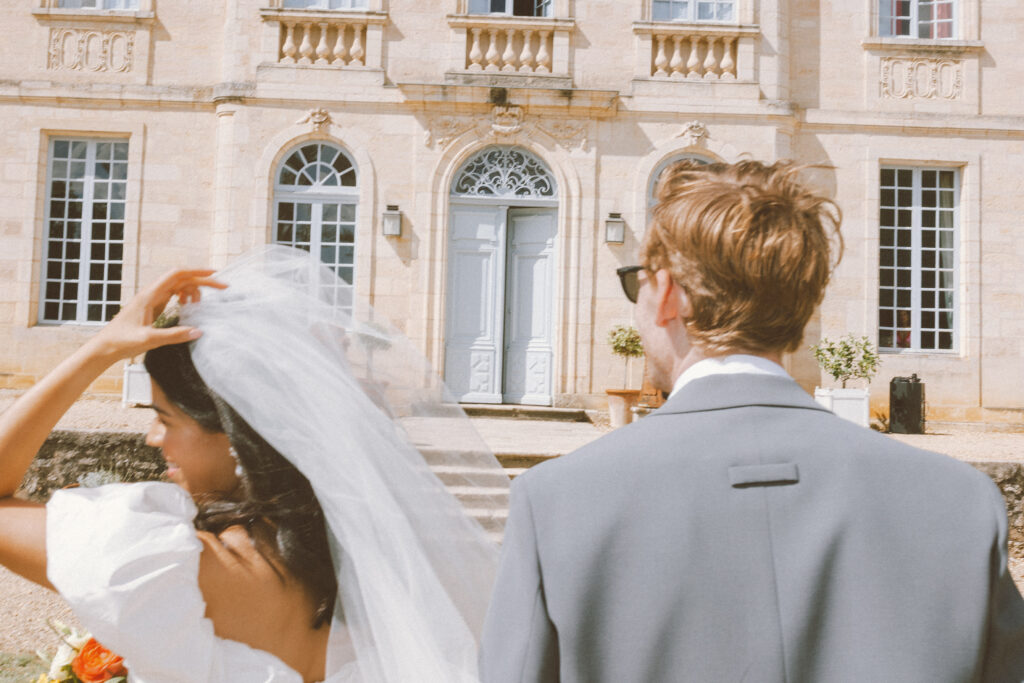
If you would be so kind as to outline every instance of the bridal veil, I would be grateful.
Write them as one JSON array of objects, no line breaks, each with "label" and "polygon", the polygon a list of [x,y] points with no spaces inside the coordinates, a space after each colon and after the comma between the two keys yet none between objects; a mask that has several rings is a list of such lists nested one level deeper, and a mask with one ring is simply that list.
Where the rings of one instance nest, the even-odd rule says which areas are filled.
[{"label": "bridal veil", "polygon": [[[332,304],[339,282],[328,268],[313,264],[308,253],[281,247],[268,247],[245,256],[215,275],[230,286],[224,290],[204,290],[202,302],[181,308],[182,323],[199,327],[204,335],[193,344],[193,361],[204,381],[309,479],[326,517],[339,589],[328,654],[327,680],[355,680],[367,683],[418,682],[477,682],[477,643],[497,565],[497,545],[434,474],[443,471],[448,482],[463,486],[483,486],[500,495],[509,480],[422,355],[410,342],[376,317],[371,307],[357,303],[350,308]],[[497,503],[477,505],[479,515],[497,516]]]}]

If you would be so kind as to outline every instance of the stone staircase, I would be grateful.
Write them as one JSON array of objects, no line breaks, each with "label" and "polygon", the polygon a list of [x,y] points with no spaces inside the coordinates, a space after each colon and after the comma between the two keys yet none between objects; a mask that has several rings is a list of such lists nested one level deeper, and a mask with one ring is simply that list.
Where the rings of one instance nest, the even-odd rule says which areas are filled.
[{"label": "stone staircase", "polygon": [[[495,540],[500,541],[502,532],[508,516],[509,502],[509,491],[507,486],[501,486],[500,481],[493,471],[445,465],[431,465],[431,469],[464,506],[469,514],[483,526]],[[559,454],[499,453],[495,455],[509,477],[514,478],[534,465],[559,456]],[[488,486],[487,477],[495,477],[494,486]],[[467,476],[478,482],[474,485],[466,484]]]},{"label": "stone staircase", "polygon": [[[536,465],[569,452],[600,433],[590,425],[589,416],[582,410],[512,405],[464,405],[464,410],[494,449],[495,455],[508,477],[513,479]],[[474,517],[494,539],[499,541],[508,515],[508,487],[501,485],[500,476],[469,468],[431,463],[432,449],[421,449],[435,474],[463,504],[470,515]],[[565,430],[579,432],[578,438],[566,438]],[[495,476],[495,482],[488,482],[487,476]],[[467,484],[467,478],[471,478],[474,484]]]}]

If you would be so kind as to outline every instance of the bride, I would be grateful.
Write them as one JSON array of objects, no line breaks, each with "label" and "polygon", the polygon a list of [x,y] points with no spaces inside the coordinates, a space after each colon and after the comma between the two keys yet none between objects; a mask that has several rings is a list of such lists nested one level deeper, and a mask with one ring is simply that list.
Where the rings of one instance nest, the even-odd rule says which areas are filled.
[{"label": "bride", "polygon": [[[476,682],[476,643],[497,563],[496,545],[447,490],[427,463],[456,484],[507,487],[508,481],[449,395],[407,340],[373,319],[371,308],[333,306],[340,284],[328,269],[311,265],[308,253],[270,246],[219,272],[193,270],[170,273],[131,300],[111,322],[0,416],[0,563],[31,580],[59,591],[98,641],[124,658],[132,681],[349,682]],[[45,507],[12,497],[32,459],[58,420],[94,379],[116,361],[142,354],[153,381],[154,422],[146,442],[163,450],[169,481],[59,490]],[[164,310],[177,296],[178,310]]]}]

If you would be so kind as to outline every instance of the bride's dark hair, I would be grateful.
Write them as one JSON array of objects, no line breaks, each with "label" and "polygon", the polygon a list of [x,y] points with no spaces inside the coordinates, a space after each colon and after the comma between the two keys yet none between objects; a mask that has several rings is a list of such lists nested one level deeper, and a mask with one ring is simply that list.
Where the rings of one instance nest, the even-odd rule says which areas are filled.
[{"label": "bride's dark hair", "polygon": [[324,514],[308,480],[283,456],[267,442],[229,405],[205,384],[193,364],[188,343],[158,347],[146,353],[144,363],[148,372],[170,401],[209,433],[225,433],[234,449],[244,473],[241,495],[228,499],[211,495],[200,497],[196,500],[199,511],[194,523],[197,529],[219,534],[231,526],[240,525],[246,529],[256,546],[279,575],[278,562],[304,586],[316,605],[313,627],[318,628],[331,620],[337,593],[337,581],[328,544]]}]

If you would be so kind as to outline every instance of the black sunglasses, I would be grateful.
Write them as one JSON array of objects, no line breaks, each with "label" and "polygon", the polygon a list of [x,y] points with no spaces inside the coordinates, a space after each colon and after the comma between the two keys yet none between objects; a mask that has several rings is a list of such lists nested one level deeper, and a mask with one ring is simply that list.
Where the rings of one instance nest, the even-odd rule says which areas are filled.
[{"label": "black sunglasses", "polygon": [[624,294],[631,303],[636,304],[640,286],[638,275],[640,271],[644,270],[644,267],[639,265],[619,267],[616,271],[619,278]]}]

